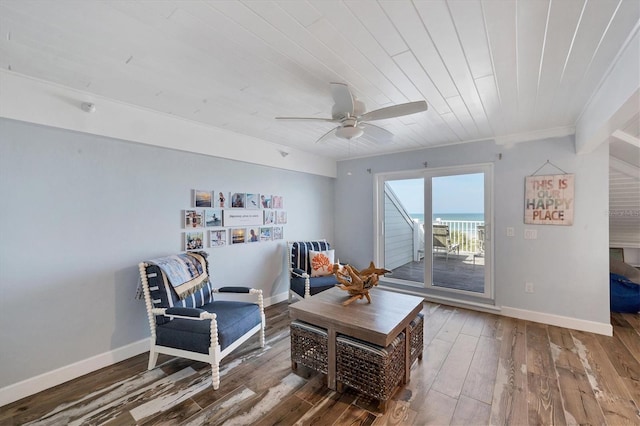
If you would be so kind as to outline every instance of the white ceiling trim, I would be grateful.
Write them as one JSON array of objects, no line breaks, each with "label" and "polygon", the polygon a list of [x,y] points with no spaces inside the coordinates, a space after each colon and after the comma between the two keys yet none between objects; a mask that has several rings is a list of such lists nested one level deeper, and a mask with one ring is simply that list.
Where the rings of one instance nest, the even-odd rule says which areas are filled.
[{"label": "white ceiling trim", "polygon": [[619,128],[635,116],[640,110],[640,33],[636,32],[612,68],[606,80],[600,86],[598,90],[591,99],[576,124],[576,153],[587,153],[594,149],[609,138],[613,130]]},{"label": "white ceiling trim", "polygon": [[561,127],[531,132],[496,137],[495,140],[496,144],[500,145],[504,145],[537,140],[541,140],[551,138],[562,137],[575,134],[575,126],[565,126]]},{"label": "white ceiling trim", "polygon": [[640,148],[640,138],[635,137],[621,130],[617,130],[613,132],[611,136],[616,139],[623,142],[627,143],[635,147]]},{"label": "white ceiling trim", "polygon": [[[304,152],[288,146],[281,145],[196,122],[172,115],[142,108],[74,89],[0,69],[0,85],[3,93],[0,97],[0,116],[7,118],[146,144],[290,170],[331,177],[336,177],[336,160]],[[83,102],[93,103],[97,109],[92,113],[85,112],[80,108]]]}]

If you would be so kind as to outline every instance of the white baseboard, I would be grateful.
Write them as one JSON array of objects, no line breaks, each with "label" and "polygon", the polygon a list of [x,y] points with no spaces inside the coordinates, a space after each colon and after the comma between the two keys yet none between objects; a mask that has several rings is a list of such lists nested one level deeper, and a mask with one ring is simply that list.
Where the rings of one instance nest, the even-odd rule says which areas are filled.
[{"label": "white baseboard", "polygon": [[[149,337],[141,340],[107,352],[59,368],[2,388],[0,388],[0,407],[11,403],[23,398],[97,370],[114,364],[145,352],[149,352]],[[283,301],[288,300],[288,292],[264,298],[264,306],[266,307]]]},{"label": "white baseboard", "polygon": [[608,336],[613,336],[613,328],[611,324],[578,319],[569,317],[515,308],[504,306],[501,307],[501,314],[505,316],[556,326],[577,330],[590,332]]},{"label": "white baseboard", "polygon": [[0,407],[60,384],[97,370],[124,360],[148,351],[149,349],[149,339],[146,338],[119,348],[79,361],[19,382],[0,389]]},{"label": "white baseboard", "polygon": [[266,307],[279,303],[283,301],[288,300],[288,289],[286,292],[279,294],[266,298],[264,298],[264,306]]}]

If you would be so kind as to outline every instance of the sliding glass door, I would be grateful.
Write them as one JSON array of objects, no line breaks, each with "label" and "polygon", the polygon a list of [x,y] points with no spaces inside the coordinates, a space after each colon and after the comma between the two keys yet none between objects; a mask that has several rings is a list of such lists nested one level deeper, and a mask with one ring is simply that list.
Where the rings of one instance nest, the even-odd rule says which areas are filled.
[{"label": "sliding glass door", "polygon": [[388,276],[388,281],[439,293],[464,294],[484,298],[492,298],[491,273],[491,241],[490,234],[492,170],[491,164],[377,175],[377,206],[376,219],[378,223],[375,237],[377,262],[394,272]]}]

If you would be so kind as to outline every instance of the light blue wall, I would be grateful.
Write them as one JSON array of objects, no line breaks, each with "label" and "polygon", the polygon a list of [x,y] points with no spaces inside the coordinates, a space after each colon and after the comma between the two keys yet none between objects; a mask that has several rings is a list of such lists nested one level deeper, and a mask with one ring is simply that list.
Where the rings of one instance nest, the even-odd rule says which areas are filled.
[{"label": "light blue wall", "polygon": [[[336,246],[341,253],[341,259],[363,267],[373,259],[373,196],[375,173],[422,169],[426,160],[430,168],[494,162],[494,259],[495,305],[609,324],[608,241],[608,148],[605,144],[589,154],[575,155],[573,136],[555,139],[521,143],[511,147],[497,146],[491,141],[443,147],[377,157],[341,161],[338,166],[338,176],[336,184]],[[573,226],[527,226],[538,230],[538,240],[524,240],[524,178],[534,172],[548,160],[576,176],[575,191],[575,216]],[[524,294],[524,282],[535,283],[535,294]],[[505,227],[514,227],[516,236],[511,238],[505,236]],[[546,166],[541,172],[555,174],[560,172]],[[502,160],[497,159],[499,153],[503,153]]]},{"label": "light blue wall", "polygon": [[283,195],[289,223],[284,228],[284,241],[209,249],[212,277],[215,284],[248,285],[263,289],[265,298],[285,294],[289,286],[285,265],[286,239],[334,238],[334,179],[155,147],[9,120],[0,120],[0,388],[148,337],[149,331],[143,301],[133,300],[138,278],[137,262],[182,251],[181,210],[191,206],[191,189],[257,192]]}]

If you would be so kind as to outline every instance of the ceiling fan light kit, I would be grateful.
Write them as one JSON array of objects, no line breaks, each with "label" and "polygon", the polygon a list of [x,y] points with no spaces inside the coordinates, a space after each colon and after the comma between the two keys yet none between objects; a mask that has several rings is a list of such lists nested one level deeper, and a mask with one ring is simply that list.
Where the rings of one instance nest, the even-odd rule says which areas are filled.
[{"label": "ceiling fan light kit", "polygon": [[349,140],[357,138],[361,136],[364,132],[364,130],[358,127],[340,127],[336,129],[335,134],[337,136]]},{"label": "ceiling fan light kit", "polygon": [[331,118],[305,117],[276,117],[276,119],[287,120],[298,120],[321,121],[338,123],[338,126],[321,136],[316,142],[321,142],[335,135],[340,138],[350,140],[358,138],[366,133],[370,133],[379,141],[391,141],[393,134],[378,126],[367,123],[369,121],[393,118],[425,111],[428,107],[425,100],[395,105],[378,109],[367,113],[365,104],[355,98],[346,84],[340,83],[330,83],[332,97],[334,101]]}]

